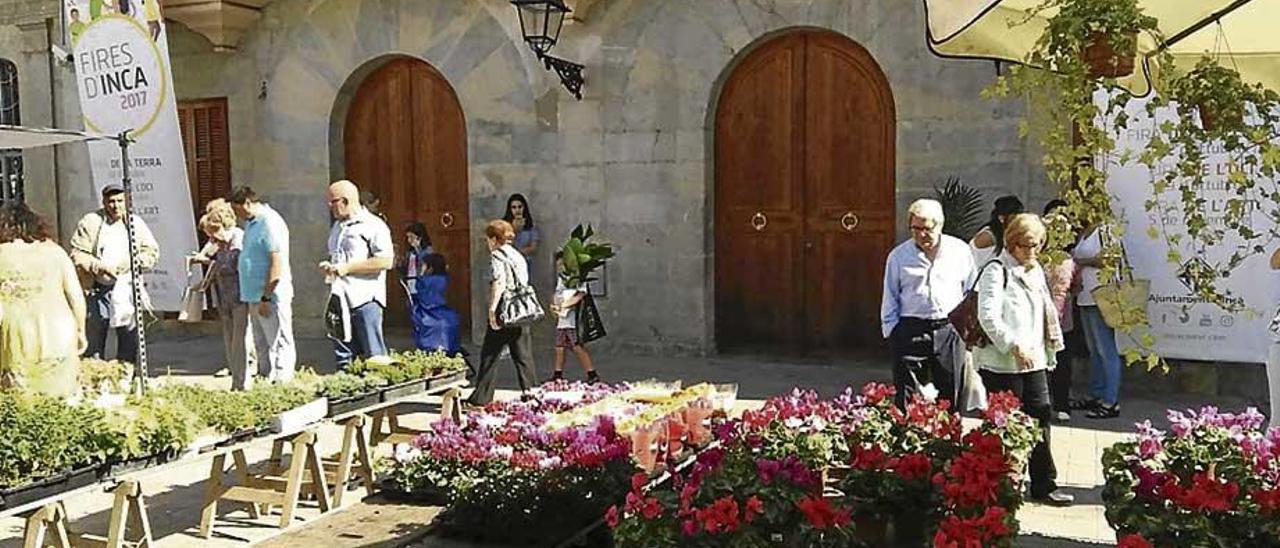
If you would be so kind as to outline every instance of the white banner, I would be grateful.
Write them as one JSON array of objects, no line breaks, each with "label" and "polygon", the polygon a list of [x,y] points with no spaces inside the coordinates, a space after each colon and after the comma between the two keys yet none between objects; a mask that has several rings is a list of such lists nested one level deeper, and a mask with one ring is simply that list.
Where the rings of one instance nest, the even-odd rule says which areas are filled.
[{"label": "white banner", "polygon": [[[187,281],[184,257],[197,246],[190,196],[160,0],[65,0],[67,29],[73,47],[74,67],[86,130],[111,135],[129,131],[136,142],[129,147],[134,212],[147,222],[160,246],[160,261],[144,278],[156,310],[175,311],[180,307],[181,295]],[[88,144],[95,190],[122,180],[120,147],[108,141]]]},{"label": "white banner", "polygon": [[[1170,189],[1158,196],[1154,195],[1150,170],[1136,160],[1162,122],[1175,117],[1171,109],[1158,111],[1154,120],[1146,114],[1146,100],[1132,100],[1127,108],[1130,118],[1128,129],[1117,135],[1117,155],[1108,160],[1108,187],[1115,199],[1113,203],[1117,217],[1127,222],[1123,241],[1137,277],[1151,279],[1151,294],[1147,307],[1158,354],[1166,358],[1256,363],[1265,362],[1270,341],[1266,328],[1277,302],[1278,275],[1269,268],[1270,249],[1250,257],[1221,283],[1235,297],[1243,300],[1244,310],[1232,313],[1197,298],[1179,278],[1177,265],[1170,262],[1167,236],[1185,233],[1178,190]],[[1199,195],[1206,199],[1207,221],[1220,224],[1227,199],[1234,196],[1224,185],[1229,173],[1228,156],[1219,145],[1207,145],[1205,159],[1206,186]],[[1227,240],[1217,246],[1219,256],[1202,257],[1211,264],[1225,260],[1241,239],[1229,230]],[[1252,220],[1255,231],[1264,232],[1272,226],[1264,213],[1268,208],[1255,209]],[[1173,208],[1162,222],[1158,211],[1146,212],[1145,202],[1158,199],[1166,209]],[[1184,260],[1197,256],[1185,248],[1177,250]],[[1122,165],[1118,161],[1127,151],[1133,159]]]}]

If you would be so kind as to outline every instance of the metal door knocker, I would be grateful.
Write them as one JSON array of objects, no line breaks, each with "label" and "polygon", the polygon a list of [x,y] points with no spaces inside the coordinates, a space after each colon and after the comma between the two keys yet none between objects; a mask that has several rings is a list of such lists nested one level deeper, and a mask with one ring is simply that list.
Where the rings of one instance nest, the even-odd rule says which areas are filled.
[{"label": "metal door knocker", "polygon": [[768,221],[766,216],[761,212],[757,212],[751,217],[750,224],[757,231],[763,231],[767,227]]},{"label": "metal door knocker", "polygon": [[450,228],[454,225],[455,221],[453,214],[449,212],[444,212],[441,216],[440,220],[441,224],[445,228]]},{"label": "metal door knocker", "polygon": [[847,212],[840,218],[840,226],[846,231],[851,232],[856,229],[860,221],[859,220],[858,216],[851,212]]}]

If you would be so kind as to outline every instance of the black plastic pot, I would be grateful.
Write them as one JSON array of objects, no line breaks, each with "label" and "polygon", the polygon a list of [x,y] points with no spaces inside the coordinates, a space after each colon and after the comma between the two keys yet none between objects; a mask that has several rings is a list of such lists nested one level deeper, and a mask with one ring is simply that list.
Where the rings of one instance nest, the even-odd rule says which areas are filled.
[{"label": "black plastic pot", "polygon": [[0,489],[0,508],[11,508],[54,496],[96,483],[104,471],[104,464],[96,464],[69,471],[22,486],[9,489]]},{"label": "black plastic pot", "polygon": [[411,381],[391,386],[385,389],[381,393],[381,401],[384,402],[407,397],[425,392],[427,388],[427,383],[425,379],[418,379]]},{"label": "black plastic pot", "polygon": [[427,386],[429,391],[444,386],[458,382],[466,378],[466,371],[457,371],[457,372],[446,374],[428,379]]},{"label": "black plastic pot", "polygon": [[381,401],[381,396],[380,392],[376,391],[338,399],[329,399],[327,417],[334,417],[375,405]]},{"label": "black plastic pot", "polygon": [[109,463],[105,466],[104,473],[104,477],[109,478],[113,478],[169,462],[177,456],[177,451],[167,451],[160,453],[137,458]]},{"label": "black plastic pot", "polygon": [[215,444],[215,447],[224,447],[236,444],[254,437],[268,430],[250,427],[235,432],[231,434],[225,439]]}]

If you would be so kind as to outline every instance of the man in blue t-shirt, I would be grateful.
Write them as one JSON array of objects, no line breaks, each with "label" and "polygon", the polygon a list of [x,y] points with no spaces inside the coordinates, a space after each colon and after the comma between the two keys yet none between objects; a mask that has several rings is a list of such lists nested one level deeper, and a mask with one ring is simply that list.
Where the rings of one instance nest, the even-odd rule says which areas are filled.
[{"label": "man in blue t-shirt", "polygon": [[255,192],[248,186],[237,186],[227,198],[238,218],[245,222],[243,244],[238,261],[241,301],[250,305],[250,317],[259,366],[259,374],[271,382],[286,382],[292,379],[297,361],[296,349],[292,329],[292,303],[293,290],[289,265],[289,230],[283,218],[269,206],[259,201]]}]

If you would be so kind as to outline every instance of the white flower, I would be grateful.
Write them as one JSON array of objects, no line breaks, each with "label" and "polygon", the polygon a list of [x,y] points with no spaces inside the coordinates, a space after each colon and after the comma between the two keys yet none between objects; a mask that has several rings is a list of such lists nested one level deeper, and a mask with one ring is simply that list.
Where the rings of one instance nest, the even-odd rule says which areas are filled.
[{"label": "white flower", "polygon": [[514,453],[514,449],[509,446],[495,446],[489,450],[492,456],[502,458],[507,458],[511,457]]},{"label": "white flower", "polygon": [[784,426],[790,429],[795,430],[799,428],[805,424],[802,418],[796,417],[788,417],[784,422]]},{"label": "white flower", "polygon": [[395,446],[394,451],[394,459],[401,464],[407,464],[416,461],[422,454],[419,449],[407,443],[400,443]]}]

